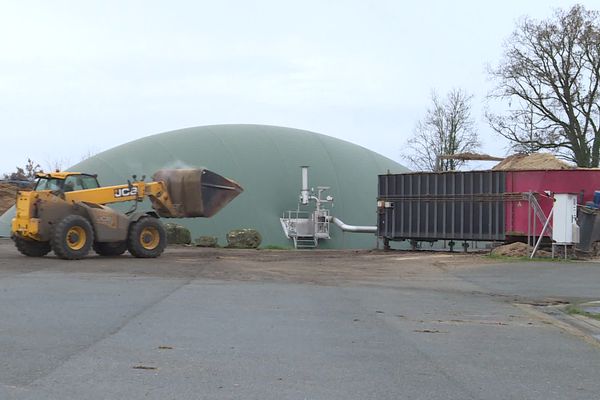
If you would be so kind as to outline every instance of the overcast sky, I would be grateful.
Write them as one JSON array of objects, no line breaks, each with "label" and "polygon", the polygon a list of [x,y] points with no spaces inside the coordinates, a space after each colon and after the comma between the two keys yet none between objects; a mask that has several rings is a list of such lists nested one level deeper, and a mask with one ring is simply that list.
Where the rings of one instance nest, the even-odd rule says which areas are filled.
[{"label": "overcast sky", "polygon": [[[66,168],[86,156],[150,134],[193,126],[229,123],[257,123],[301,128],[348,140],[402,163],[403,145],[427,109],[432,89],[442,94],[453,88],[463,88],[474,95],[473,113],[487,153],[503,155],[507,144],[493,135],[481,116],[482,102],[491,85],[486,74],[486,64],[496,64],[502,53],[502,45],[520,17],[548,18],[556,7],[569,8],[574,2],[557,0],[454,1],[284,1],[173,1],[54,1],[0,0],[0,172],[9,172],[31,157],[45,167],[60,160]],[[597,1],[582,1],[591,10]]]}]

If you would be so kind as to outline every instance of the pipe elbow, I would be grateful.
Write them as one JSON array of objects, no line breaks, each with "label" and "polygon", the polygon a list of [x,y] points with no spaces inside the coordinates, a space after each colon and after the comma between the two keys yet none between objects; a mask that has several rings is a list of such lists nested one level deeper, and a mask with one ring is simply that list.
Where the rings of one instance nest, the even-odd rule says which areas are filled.
[{"label": "pipe elbow", "polygon": [[343,231],[347,232],[360,233],[377,233],[377,226],[358,226],[345,224],[344,222],[339,219],[335,217],[331,217],[334,224],[339,227]]}]

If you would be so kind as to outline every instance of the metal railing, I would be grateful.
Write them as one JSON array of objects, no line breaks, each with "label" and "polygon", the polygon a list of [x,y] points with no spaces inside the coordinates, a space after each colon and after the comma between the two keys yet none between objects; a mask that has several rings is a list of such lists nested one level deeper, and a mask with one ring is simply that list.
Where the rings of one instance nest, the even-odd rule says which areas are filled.
[{"label": "metal railing", "polygon": [[[319,239],[330,239],[330,223],[329,210],[322,209],[313,212],[294,210],[290,210],[283,213],[281,220],[286,236],[294,241],[295,248],[304,247],[317,247]],[[307,243],[315,243],[310,246]]]},{"label": "metal railing", "polygon": [[282,217],[282,221],[284,221],[287,231],[286,233],[288,237],[298,236],[298,227],[299,223],[309,220],[310,213],[306,211],[294,210],[289,210],[284,212]]}]

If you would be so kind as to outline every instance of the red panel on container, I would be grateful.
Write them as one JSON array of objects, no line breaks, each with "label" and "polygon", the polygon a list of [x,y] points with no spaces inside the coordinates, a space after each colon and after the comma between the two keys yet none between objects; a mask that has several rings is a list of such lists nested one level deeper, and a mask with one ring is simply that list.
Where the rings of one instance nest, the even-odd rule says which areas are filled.
[{"label": "red panel on container", "polygon": [[[600,190],[600,169],[582,169],[580,170],[514,171],[507,171],[506,178],[506,192],[534,192],[541,193],[548,191],[555,193],[571,193],[579,195],[578,201],[579,205],[593,200],[594,191]],[[516,235],[526,236],[528,229],[528,202],[524,201],[506,203],[506,224],[505,228],[507,236]],[[545,214],[548,215],[552,207],[552,200],[539,195],[538,200]],[[536,236],[541,233],[542,225],[537,221],[536,226]]]}]

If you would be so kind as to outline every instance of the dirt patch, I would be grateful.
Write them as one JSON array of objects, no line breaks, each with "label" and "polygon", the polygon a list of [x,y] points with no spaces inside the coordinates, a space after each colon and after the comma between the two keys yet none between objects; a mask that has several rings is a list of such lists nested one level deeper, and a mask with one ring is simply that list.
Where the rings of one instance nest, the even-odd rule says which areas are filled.
[{"label": "dirt patch", "polygon": [[16,200],[16,195],[18,188],[13,185],[0,183],[0,216],[7,210],[15,204]]},{"label": "dirt patch", "polygon": [[516,154],[508,157],[491,169],[495,170],[555,170],[574,169],[574,167],[563,161],[548,153],[534,153],[529,155],[523,154]]},{"label": "dirt patch", "polygon": [[[491,255],[497,256],[514,257],[529,257],[532,251],[532,247],[524,243],[518,242],[508,244],[496,247],[491,251]],[[547,251],[543,250],[538,250],[535,255],[536,257],[541,258],[551,258],[551,253]]]},{"label": "dirt patch", "polygon": [[440,274],[469,269],[488,264],[496,264],[496,260],[477,254],[449,253],[420,251],[412,252],[365,250],[309,250],[305,251],[287,250],[246,250],[192,247],[175,245],[168,247],[163,255],[156,259],[137,259],[127,254],[120,257],[105,258],[92,254],[84,259],[73,263],[58,259],[52,254],[45,257],[34,259],[20,255],[11,241],[0,239],[0,272],[5,271],[23,270],[28,272],[40,269],[72,272],[79,268],[87,273],[106,273],[114,277],[123,276],[140,278],[146,276],[190,279],[212,279],[224,281],[286,282],[330,286],[365,284],[394,287],[400,281],[421,287],[430,287],[438,284]]}]

